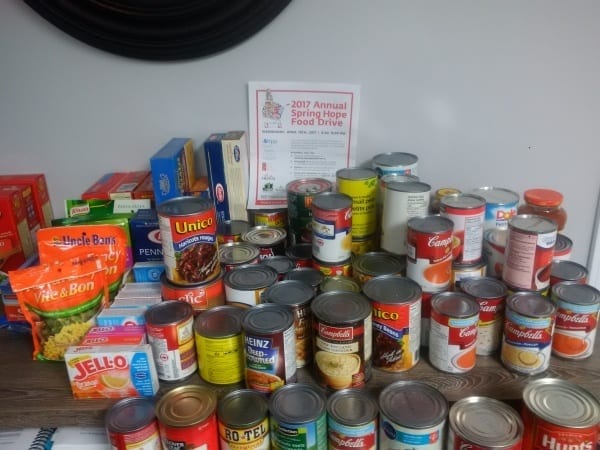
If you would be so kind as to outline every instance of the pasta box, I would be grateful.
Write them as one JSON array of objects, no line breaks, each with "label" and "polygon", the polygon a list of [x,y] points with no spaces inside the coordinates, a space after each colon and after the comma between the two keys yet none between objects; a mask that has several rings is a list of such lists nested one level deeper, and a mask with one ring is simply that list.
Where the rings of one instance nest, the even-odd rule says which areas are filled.
[{"label": "pasta box", "polygon": [[195,180],[195,164],[193,142],[190,138],[173,138],[150,158],[150,165],[155,204],[158,205],[169,199],[185,195],[193,184]]},{"label": "pasta box", "polygon": [[153,209],[140,209],[133,214],[129,221],[129,228],[132,242],[134,262],[158,261],[163,262],[163,253],[157,212]]}]

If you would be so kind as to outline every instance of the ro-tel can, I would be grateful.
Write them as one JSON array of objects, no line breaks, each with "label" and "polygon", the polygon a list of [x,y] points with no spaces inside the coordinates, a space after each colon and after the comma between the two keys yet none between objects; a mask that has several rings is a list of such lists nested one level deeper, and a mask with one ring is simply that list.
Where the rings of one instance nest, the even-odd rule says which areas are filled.
[{"label": "ro-tel can", "polygon": [[295,267],[294,261],[288,257],[284,255],[275,255],[260,260],[260,263],[271,267],[277,272],[278,276],[278,281],[282,280],[287,272],[291,270]]},{"label": "ro-tel can", "polygon": [[546,297],[537,292],[521,291],[509,295],[506,300],[506,306],[503,339],[501,345],[501,360],[505,367],[516,372],[529,375],[537,374],[545,371],[549,367],[556,312],[556,306]]},{"label": "ro-tel can", "polygon": [[470,396],[459,400],[450,407],[448,422],[448,439],[446,449],[451,450],[467,449],[512,450],[521,450],[524,431],[524,424],[518,412],[506,403],[492,398],[477,396]]},{"label": "ro-tel can", "polygon": [[228,220],[226,221],[217,223],[217,233],[218,243],[221,244],[236,242],[240,242],[242,239],[242,235],[248,231],[251,227],[249,222],[244,220]]},{"label": "ro-tel can", "polygon": [[348,195],[352,201],[352,232],[354,239],[361,237],[373,235],[377,230],[377,220],[376,203],[378,187],[378,180],[377,173],[374,169],[355,167],[353,168],[344,168],[336,171],[336,180],[337,190],[339,193]]},{"label": "ro-tel can", "polygon": [[450,288],[453,290],[459,290],[463,282],[469,279],[486,277],[487,265],[485,260],[481,259],[479,262],[463,264],[455,261],[452,262],[451,271],[451,277]]},{"label": "ro-tel can", "polygon": [[557,233],[556,243],[554,249],[553,260],[569,260],[571,256],[572,251],[573,243],[571,239],[565,235],[561,233]]},{"label": "ro-tel can", "polygon": [[315,295],[319,293],[320,286],[323,281],[325,277],[319,270],[312,267],[299,267],[291,270],[286,273],[283,280],[297,280],[306,283],[312,287]]},{"label": "ro-tel can", "polygon": [[333,276],[324,277],[319,287],[319,291],[322,293],[332,291],[359,292],[361,291],[361,287],[356,280],[348,276],[342,275],[337,275]]},{"label": "ro-tel can", "polygon": [[270,414],[271,440],[273,449],[284,450],[325,450],[327,446],[327,434],[326,401],[324,394],[312,385],[301,383],[294,383],[282,387],[272,394],[268,402]]},{"label": "ro-tel can", "polygon": [[194,319],[192,306],[186,302],[175,300],[163,302],[150,306],[145,313],[146,329],[148,340],[151,345],[158,378],[164,381],[178,381],[186,378],[194,373],[197,369],[197,362],[194,341],[193,323]]},{"label": "ro-tel can", "polygon": [[225,305],[212,308],[199,315],[195,318],[194,329],[197,358],[200,377],[207,382],[218,385],[224,385],[242,382],[244,378],[244,352],[241,323],[244,309],[229,305]]},{"label": "ro-tel can", "polygon": [[563,358],[578,360],[586,358],[592,355],[596,336],[600,304],[600,291],[589,284],[583,284],[573,281],[563,281],[554,285],[551,290],[551,299],[557,307],[557,311],[552,346],[552,353]]},{"label": "ro-tel can", "polygon": [[268,287],[277,282],[278,278],[278,274],[276,270],[269,266],[260,264],[251,264],[241,266],[227,272],[224,277],[226,300],[226,304],[243,304],[253,306],[261,303],[261,293]]},{"label": "ro-tel can", "polygon": [[390,274],[395,275],[404,275],[406,268],[406,260],[399,256],[383,251],[376,251],[363,254],[354,258],[352,262],[352,276],[360,285],[377,276]]},{"label": "ro-tel can", "polygon": [[316,269],[320,271],[325,277],[336,276],[351,276],[352,272],[352,258],[337,262],[326,262],[313,258],[312,266]]},{"label": "ro-tel can", "polygon": [[338,390],[350,387],[363,387],[370,376],[372,348],[372,315],[370,303],[365,296],[360,293],[337,291],[330,291],[319,295],[312,301],[311,308],[313,315],[313,332],[314,368],[316,381],[320,384],[334,390]]},{"label": "ro-tel can", "polygon": [[502,277],[507,285],[515,290],[523,290],[540,291],[548,288],[550,281],[550,272],[557,232],[556,223],[549,219],[535,215],[517,215],[509,220],[509,224]]},{"label": "ro-tel can", "polygon": [[528,382],[523,391],[523,409],[521,413],[525,428],[522,450],[547,449],[595,449],[598,436],[598,424],[600,420],[600,406],[594,396],[590,392],[570,381],[553,378],[541,378]]},{"label": "ro-tel can", "polygon": [[218,255],[218,245],[216,231],[216,213],[214,204],[209,200],[202,197],[190,197],[173,198],[160,204],[157,208],[165,268],[165,272],[168,280],[179,285],[194,284],[207,281],[218,276],[220,272],[220,265]]},{"label": "ro-tel can", "polygon": [[259,249],[256,245],[243,241],[241,242],[235,242],[223,244],[219,246],[219,255],[221,266],[224,271],[228,271],[243,265],[250,264],[258,264],[260,253]]},{"label": "ro-tel can", "polygon": [[487,265],[486,274],[497,278],[502,278],[503,269],[505,258],[505,254],[506,242],[508,233],[508,229],[489,229],[484,231],[483,240],[483,255]]},{"label": "ro-tel can", "polygon": [[270,450],[270,435],[267,400],[262,393],[249,389],[238,389],[228,393],[219,400],[217,410],[220,450]]},{"label": "ro-tel can", "polygon": [[409,449],[428,450],[443,450],[445,442],[445,427],[449,409],[447,400],[437,389],[423,382],[411,380],[402,380],[391,383],[382,390],[379,396],[380,419],[379,424],[379,450]]},{"label": "ro-tel can", "polygon": [[318,194],[325,192],[331,192],[332,188],[332,183],[326,179],[320,178],[295,179],[286,185],[287,199],[287,214],[291,244],[306,243],[312,243],[312,210],[311,208],[313,197]]},{"label": "ro-tel can", "polygon": [[286,228],[288,223],[287,216],[287,208],[276,208],[278,209],[254,210],[250,210],[248,211],[251,218],[250,222],[254,226],[266,226],[278,228]]},{"label": "ro-tel can", "polygon": [[400,372],[408,370],[415,366],[419,361],[422,290],[416,282],[408,278],[396,275],[382,275],[371,279],[363,285],[363,293],[370,300],[372,308],[373,344],[372,362],[374,367],[391,372]]},{"label": "ro-tel can", "polygon": [[377,173],[379,177],[389,174],[398,174],[418,176],[418,157],[412,153],[400,152],[388,152],[386,153],[381,153],[374,156],[371,161],[371,166]]},{"label": "ro-tel can", "polygon": [[223,280],[223,271],[216,278],[206,282],[195,284],[179,285],[172,282],[167,279],[164,272],[160,276],[161,296],[163,300],[177,300],[184,301],[190,304],[194,310],[194,314],[197,314],[213,307],[225,304],[225,292]]},{"label": "ro-tel can", "polygon": [[321,261],[335,263],[351,259],[352,228],[352,198],[342,193],[323,193],[313,197],[312,210],[313,217],[312,228],[312,241],[313,247],[312,251],[313,257]]},{"label": "ro-tel can", "polygon": [[294,317],[296,368],[301,368],[308,364],[312,359],[312,313],[310,309],[310,304],[315,294],[314,288],[310,285],[302,281],[294,280],[283,280],[271,286],[264,291],[262,295],[262,299],[264,303],[272,303],[287,306],[292,310]]},{"label": "ro-tel can", "polygon": [[192,449],[219,450],[218,428],[216,412],[217,404],[217,394],[212,388],[200,385],[183,385],[166,392],[158,401],[155,408],[163,449]]},{"label": "ro-tel can", "polygon": [[349,448],[364,450],[377,450],[377,435],[378,429],[377,425],[378,411],[377,402],[366,390],[351,388],[333,392],[327,399],[327,410],[328,448],[332,450],[345,450]]},{"label": "ro-tel can", "polygon": [[383,185],[383,207],[381,223],[381,242],[380,247],[388,252],[404,256],[407,252],[407,222],[412,217],[427,216],[429,209],[431,186],[423,182],[417,181],[415,182],[388,182]]},{"label": "ro-tel can", "polygon": [[500,349],[504,320],[505,303],[508,292],[506,285],[499,279],[493,277],[470,278],[463,282],[461,286],[461,290],[475,299],[479,305],[479,316],[476,346],[476,354],[484,356],[493,354]]},{"label": "ro-tel can", "polygon": [[285,384],[296,382],[296,364],[294,314],[289,306],[270,303],[264,303],[247,309],[242,321],[245,351],[245,378],[247,387],[263,393],[270,394]]},{"label": "ro-tel can", "polygon": [[242,241],[256,245],[259,249],[259,258],[262,259],[277,255],[285,255],[287,233],[285,229],[267,226],[255,226],[242,235]]},{"label": "ro-tel can", "polygon": [[429,358],[431,365],[442,371],[452,373],[464,373],[474,368],[476,361],[477,326],[479,318],[479,306],[476,300],[463,292],[441,292],[431,297],[431,315],[429,339]]},{"label": "ro-tel can", "polygon": [[158,426],[155,413],[155,404],[154,400],[143,397],[132,397],[119,400],[107,410],[105,418],[105,428],[111,445],[111,449],[120,450],[136,449],[141,450],[155,450],[161,448],[161,444]]},{"label": "ro-tel can", "polygon": [[294,261],[296,267],[312,267],[312,240],[311,243],[303,243],[291,245],[286,248],[285,254]]},{"label": "ro-tel can", "polygon": [[520,197],[518,193],[508,189],[496,187],[485,186],[477,188],[471,191],[472,194],[485,198],[485,210],[484,229],[495,229],[493,228],[506,229],[508,226],[508,220],[517,214],[517,209]]},{"label": "ro-tel can", "polygon": [[439,216],[412,217],[408,222],[407,245],[407,262],[406,273],[408,277],[419,283],[423,290],[429,292],[437,292],[449,288],[451,277],[452,253],[452,237],[453,223],[450,219]]},{"label": "ro-tel can", "polygon": [[567,260],[553,260],[551,264],[550,273],[550,281],[549,286],[551,287],[556,284],[563,281],[573,281],[584,284],[588,282],[588,271],[586,267],[573,261]]},{"label": "ro-tel can", "polygon": [[440,201],[440,213],[443,217],[447,217],[453,221],[453,243],[452,248],[453,260],[462,263],[471,263],[480,261],[482,257],[483,233],[483,225],[485,213],[486,201],[483,197],[477,195],[461,193],[446,195]]}]

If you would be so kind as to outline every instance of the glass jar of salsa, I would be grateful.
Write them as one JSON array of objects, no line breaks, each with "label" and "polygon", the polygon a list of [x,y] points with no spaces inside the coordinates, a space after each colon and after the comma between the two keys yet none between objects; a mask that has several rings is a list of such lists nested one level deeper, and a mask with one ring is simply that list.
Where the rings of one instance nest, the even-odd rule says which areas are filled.
[{"label": "glass jar of salsa", "polygon": [[542,216],[554,220],[557,224],[558,231],[563,230],[566,224],[567,218],[567,214],[562,206],[563,196],[560,192],[551,189],[539,188],[531,189],[524,192],[523,196],[525,203],[518,207],[518,214],[533,214]]}]

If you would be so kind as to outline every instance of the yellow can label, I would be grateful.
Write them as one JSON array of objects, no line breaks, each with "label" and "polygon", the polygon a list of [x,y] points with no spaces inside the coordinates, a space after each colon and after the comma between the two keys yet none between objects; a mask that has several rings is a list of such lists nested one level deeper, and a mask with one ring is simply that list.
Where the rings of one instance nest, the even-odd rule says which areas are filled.
[{"label": "yellow can label", "polygon": [[256,425],[248,428],[236,428],[228,426],[220,422],[218,424],[221,449],[226,450],[270,450],[269,425],[269,421],[266,417],[263,421]]},{"label": "yellow can label", "polygon": [[337,188],[338,192],[345,194],[352,198],[352,232],[353,238],[369,236],[375,234],[377,227],[377,220],[376,201],[378,188],[377,177],[375,177],[357,180],[340,178],[337,179]]},{"label": "yellow can label", "polygon": [[243,371],[244,365],[244,357],[242,335],[240,334],[232,337],[222,338],[210,338],[196,334],[196,348],[200,375],[205,381],[215,384],[231,384],[241,382],[244,377]]}]

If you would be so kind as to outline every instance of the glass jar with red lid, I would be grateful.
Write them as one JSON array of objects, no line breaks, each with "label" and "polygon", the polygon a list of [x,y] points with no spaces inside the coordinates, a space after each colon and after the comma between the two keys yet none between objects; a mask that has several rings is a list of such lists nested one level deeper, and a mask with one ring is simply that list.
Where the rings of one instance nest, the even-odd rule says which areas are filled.
[{"label": "glass jar with red lid", "polygon": [[560,192],[551,189],[539,188],[526,190],[523,195],[525,203],[519,206],[518,210],[518,214],[534,214],[549,218],[556,222],[558,231],[564,230],[567,219],[567,214],[562,206],[563,196]]}]

